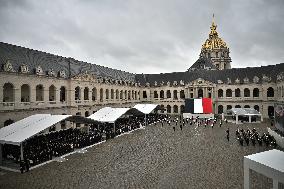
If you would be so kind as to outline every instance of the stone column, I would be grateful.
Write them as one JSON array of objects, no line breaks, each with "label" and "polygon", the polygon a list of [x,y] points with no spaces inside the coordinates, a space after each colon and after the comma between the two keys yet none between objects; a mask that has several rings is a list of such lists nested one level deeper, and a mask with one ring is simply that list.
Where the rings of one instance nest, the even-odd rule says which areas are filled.
[{"label": "stone column", "polygon": [[55,100],[58,105],[60,102],[60,87],[59,89],[57,88],[56,87],[55,94],[56,92],[55,96]]},{"label": "stone column", "polygon": [[250,177],[248,164],[244,158],[244,189],[249,189],[250,187]]},{"label": "stone column", "polygon": [[278,189],[278,184],[279,186],[278,181],[278,179],[277,181],[274,177],[273,180],[273,189]]},{"label": "stone column", "polygon": [[[45,103],[47,103],[48,105],[49,101],[49,92],[48,87],[44,86],[43,87],[43,94],[44,92],[43,97],[45,99],[43,99]],[[34,93],[35,95],[34,96],[36,97],[36,93]],[[35,98],[34,103],[36,100]]]},{"label": "stone column", "polygon": [[15,86],[14,90],[15,100],[15,107],[19,107],[21,100],[21,93],[20,88],[16,88]]},{"label": "stone column", "polygon": [[[30,102],[36,102],[36,88],[32,86],[30,86],[30,92],[29,96]],[[45,94],[45,91],[44,92]]]},{"label": "stone column", "polygon": [[2,165],[3,156],[2,158],[3,155],[2,152],[2,144],[0,144],[0,165]]}]

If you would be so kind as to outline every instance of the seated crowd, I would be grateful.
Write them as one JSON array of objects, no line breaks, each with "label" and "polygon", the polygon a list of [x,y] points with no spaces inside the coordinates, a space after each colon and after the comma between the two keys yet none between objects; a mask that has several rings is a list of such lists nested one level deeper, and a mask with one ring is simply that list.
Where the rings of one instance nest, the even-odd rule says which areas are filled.
[{"label": "seated crowd", "polygon": [[[135,117],[121,118],[116,121],[115,126],[115,133],[114,130],[114,124],[110,123],[103,123],[90,125],[88,132],[82,130],[78,128],[70,128],[68,129],[50,132],[46,134],[40,134],[33,137],[27,140],[23,144],[23,153],[24,159],[21,159],[20,150],[20,146],[8,144],[3,144],[3,159],[10,159],[17,163],[20,163],[21,171],[26,167],[26,170],[28,170],[30,166],[34,166],[52,159],[55,157],[58,157],[71,152],[77,149],[83,148],[99,142],[103,140],[107,140],[121,134],[141,127],[145,124],[145,120],[144,116],[142,117]],[[147,125],[158,121],[162,117],[165,115],[150,114],[147,118]]]}]

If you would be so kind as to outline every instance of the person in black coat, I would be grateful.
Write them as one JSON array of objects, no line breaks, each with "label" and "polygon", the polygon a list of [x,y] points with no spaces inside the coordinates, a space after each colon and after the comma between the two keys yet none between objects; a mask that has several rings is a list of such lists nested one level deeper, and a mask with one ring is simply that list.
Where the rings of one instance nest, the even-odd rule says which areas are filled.
[{"label": "person in black coat", "polygon": [[24,161],[22,159],[20,162],[20,170],[22,174],[23,174],[25,167]]},{"label": "person in black coat", "polygon": [[25,163],[26,172],[29,172],[30,164],[29,160],[27,159],[26,158]]}]

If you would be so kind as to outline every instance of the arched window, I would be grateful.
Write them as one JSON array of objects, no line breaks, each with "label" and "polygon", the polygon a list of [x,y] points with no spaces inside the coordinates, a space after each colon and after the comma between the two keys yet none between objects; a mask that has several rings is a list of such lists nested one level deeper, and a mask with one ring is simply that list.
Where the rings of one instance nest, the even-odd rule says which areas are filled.
[{"label": "arched window", "polygon": [[90,88],[86,87],[84,89],[84,100],[89,100],[89,89]]},{"label": "arched window", "polygon": [[174,99],[178,99],[177,94],[177,90],[175,90],[173,91]]},{"label": "arched window", "polygon": [[65,102],[66,100],[66,88],[63,86],[61,86],[60,91],[60,100],[61,102]]},{"label": "arched window", "polygon": [[254,88],[253,91],[253,97],[259,97],[259,89],[258,88]]},{"label": "arched window", "polygon": [[128,91],[128,100],[131,100],[131,91]]},{"label": "arched window", "polygon": [[36,88],[36,101],[44,101],[44,93],[43,86],[41,85],[37,85]]},{"label": "arched window", "polygon": [[109,99],[109,89],[106,89],[105,93],[106,97],[106,99]]},{"label": "arched window", "polygon": [[235,97],[241,97],[241,92],[239,88],[235,89]]},{"label": "arched window", "polygon": [[124,99],[127,99],[127,90],[125,90],[124,93]]},{"label": "arched window", "polygon": [[134,90],[132,90],[132,100],[134,100],[135,99],[134,94]]},{"label": "arched window", "polygon": [[259,106],[257,105],[255,105],[254,108],[256,110],[259,112]]},{"label": "arched window", "polygon": [[180,112],[183,113],[184,113],[185,106],[183,105],[181,105],[180,108]]},{"label": "arched window", "polygon": [[203,89],[198,89],[198,98],[203,98]]},{"label": "arched window", "polygon": [[103,89],[101,87],[100,92],[100,101],[102,102],[104,98],[103,93]]},{"label": "arched window", "polygon": [[218,114],[222,114],[223,112],[223,107],[224,106],[220,105],[218,107]]},{"label": "arched window", "polygon": [[158,95],[157,91],[154,91],[154,98],[158,98]]},{"label": "arched window", "polygon": [[167,105],[167,113],[171,113],[171,106],[169,105]]},{"label": "arched window", "polygon": [[115,90],[111,89],[111,99],[114,99],[114,91]]},{"label": "arched window", "polygon": [[115,94],[116,92],[116,99],[119,99],[119,90],[117,88]]},{"label": "arched window", "polygon": [[227,110],[233,109],[232,108],[232,106],[231,105],[227,105]]},{"label": "arched window", "polygon": [[15,101],[14,96],[14,88],[13,84],[9,83],[5,83],[3,87],[3,102],[13,102]]},{"label": "arched window", "polygon": [[241,108],[241,106],[240,105],[236,105],[235,108]]},{"label": "arched window", "polygon": [[226,97],[232,97],[232,90],[231,89],[227,89],[226,92]]},{"label": "arched window", "polygon": [[250,108],[250,106],[249,105],[245,105],[244,108]]},{"label": "arched window", "polygon": [[81,90],[79,86],[78,85],[75,89],[75,100],[80,100],[81,98]]},{"label": "arched window", "polygon": [[171,98],[171,91],[169,90],[167,90],[167,98]]},{"label": "arched window", "polygon": [[51,85],[49,88],[49,101],[56,101],[56,89],[54,85]]},{"label": "arched window", "polygon": [[120,98],[122,101],[123,97],[123,91],[121,89],[120,94]]},{"label": "arched window", "polygon": [[85,117],[89,117],[89,111],[86,111],[85,113]]},{"label": "arched window", "polygon": [[223,91],[224,90],[220,89],[218,91],[218,97],[223,97]]},{"label": "arched window", "polygon": [[165,110],[164,105],[160,105],[161,113],[164,113]]},{"label": "arched window", "polygon": [[178,113],[178,107],[179,106],[175,105],[173,107],[173,113]]},{"label": "arched window", "polygon": [[137,91],[135,91],[135,100],[137,100]]},{"label": "arched window", "polygon": [[92,90],[92,101],[96,101],[97,97],[97,90],[95,86]]},{"label": "arched window", "polygon": [[4,127],[14,123],[14,120],[9,119],[5,121],[4,122]]},{"label": "arched window", "polygon": [[274,107],[272,106],[268,106],[268,116],[270,117],[274,116]]},{"label": "arched window", "polygon": [[271,87],[270,86],[267,90],[267,97],[274,97],[274,89]]},{"label": "arched window", "polygon": [[21,102],[30,102],[30,86],[27,84],[23,84],[21,87]]},{"label": "arched window", "polygon": [[181,90],[180,93],[180,98],[183,99],[185,98],[185,95],[184,90]]},{"label": "arched window", "polygon": [[247,88],[245,88],[244,91],[244,97],[250,97],[250,90]]},{"label": "arched window", "polygon": [[162,89],[160,92],[160,98],[163,99],[164,97],[164,91]]}]

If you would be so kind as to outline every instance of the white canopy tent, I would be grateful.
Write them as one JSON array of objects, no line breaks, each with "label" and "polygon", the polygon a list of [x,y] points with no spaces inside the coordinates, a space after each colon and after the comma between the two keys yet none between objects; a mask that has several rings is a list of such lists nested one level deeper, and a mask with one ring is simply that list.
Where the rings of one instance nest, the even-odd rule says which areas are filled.
[{"label": "white canopy tent", "polygon": [[73,116],[71,115],[62,115],[40,114],[36,114],[23,119],[5,127],[0,129],[0,163],[2,160],[2,144],[9,144],[18,145],[20,146],[21,154],[21,159],[23,159],[23,149],[22,142],[30,138],[44,130],[61,121],[66,119],[67,118]]},{"label": "white canopy tent", "polygon": [[132,108],[134,108],[145,114],[148,114],[152,112],[158,105],[156,104],[137,104]]},{"label": "white canopy tent", "polygon": [[[18,123],[17,121],[14,126],[12,123],[12,127],[14,127],[14,131],[3,128],[3,132],[1,128],[0,131],[1,134],[0,139],[0,143],[7,143],[16,145],[20,145],[22,142],[35,135],[42,131],[59,122],[71,116],[72,115],[54,115],[46,114],[48,115],[44,117],[42,116],[31,116],[27,119],[31,121],[30,122],[24,125],[18,124]],[[19,122],[23,122],[22,120]],[[6,127],[11,127],[9,126],[8,126]]]},{"label": "white canopy tent", "polygon": [[89,116],[88,118],[92,119],[96,121],[100,121],[102,119],[111,112],[113,108],[109,107],[105,107],[101,109]]},{"label": "white canopy tent", "polygon": [[244,156],[244,187],[245,189],[249,189],[250,187],[250,169],[273,179],[273,189],[277,189],[279,185],[279,182],[284,183],[284,152],[274,149],[272,150],[271,150],[246,156]]},{"label": "white canopy tent", "polygon": [[249,123],[251,123],[251,117],[254,116],[258,116],[262,119],[260,120],[263,121],[262,114],[256,110],[252,108],[233,108],[229,110],[227,110],[227,115],[234,115],[236,118],[236,124],[238,124],[239,116],[248,116],[249,120]]},{"label": "white canopy tent", "polygon": [[159,105],[155,104],[137,104],[132,108],[134,108],[143,113],[144,115],[145,113],[145,127],[147,124],[147,114],[149,114]]},{"label": "white canopy tent", "polygon": [[19,131],[23,128],[24,128],[37,121],[41,119],[43,119],[48,116],[51,116],[51,114],[37,114],[33,115],[18,121],[14,123],[0,129],[0,140],[11,134]]}]

